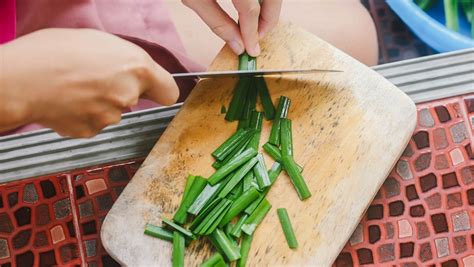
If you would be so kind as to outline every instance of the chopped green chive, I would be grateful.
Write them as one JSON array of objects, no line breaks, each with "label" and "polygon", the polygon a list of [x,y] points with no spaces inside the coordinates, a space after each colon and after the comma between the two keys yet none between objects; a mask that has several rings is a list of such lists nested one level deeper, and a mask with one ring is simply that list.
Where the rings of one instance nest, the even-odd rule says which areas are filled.
[{"label": "chopped green chive", "polygon": [[242,165],[257,154],[256,150],[252,148],[249,148],[244,151],[241,154],[237,155],[226,164],[219,168],[215,173],[210,176],[208,180],[209,184],[214,185],[224,178],[227,175]]},{"label": "chopped green chive", "polygon": [[203,209],[206,204],[207,203],[214,197],[216,193],[222,185],[222,183],[219,183],[212,186],[212,185],[207,184],[205,187],[188,209],[187,212],[191,214],[196,215]]},{"label": "chopped green chive", "polygon": [[[278,162],[282,162],[281,153],[280,149],[277,147],[267,142],[263,146],[264,151],[268,153],[274,160]],[[302,168],[299,164],[298,167],[298,168],[301,173],[303,170],[303,166]]]},{"label": "chopped green chive", "polygon": [[267,199],[263,199],[262,201],[254,211],[247,219],[242,227],[242,231],[248,235],[252,235],[258,225],[262,222],[266,215],[272,207],[270,203],[269,203]]},{"label": "chopped green chive", "polygon": [[239,267],[245,267],[247,262],[249,252],[251,247],[251,243],[253,238],[253,235],[248,235],[244,234],[241,244],[240,249],[241,258],[238,260],[236,266]]},{"label": "chopped green chive", "polygon": [[213,155],[216,159],[221,161],[225,159],[235,148],[239,146],[239,144],[249,137],[250,131],[248,130],[240,129],[237,131],[223,143],[215,150],[212,153],[212,157]]},{"label": "chopped green chive", "polygon": [[[187,216],[187,210],[207,185],[207,180],[201,176],[197,176],[193,179],[193,183],[189,189],[187,194],[184,194],[184,198],[179,207],[173,218],[174,221],[180,224],[184,224],[186,222]],[[195,176],[191,176],[189,177],[193,177]],[[189,183],[189,178],[188,181]]]},{"label": "chopped green chive", "polygon": [[219,194],[218,196],[224,198],[222,197],[226,197],[229,192],[240,182],[249,171],[251,171],[254,166],[258,161],[258,157],[254,157],[248,161],[236,171],[232,177]]},{"label": "chopped green chive", "polygon": [[173,241],[173,233],[161,227],[151,224],[147,223],[145,229],[144,233],[147,235],[161,239],[167,241]]},{"label": "chopped green chive", "polygon": [[216,266],[219,262],[224,262],[224,260],[221,254],[217,252],[216,252],[209,258],[206,261],[202,263],[200,267],[212,267]]},{"label": "chopped green chive", "polygon": [[196,238],[193,234],[193,233],[177,224],[170,220],[164,217],[162,217],[162,222],[172,228],[176,231],[180,232],[182,234],[186,237],[193,239],[197,239]]},{"label": "chopped green chive", "polygon": [[261,153],[258,153],[256,157],[258,161],[257,162],[253,168],[253,171],[256,178],[256,180],[261,190],[271,185],[271,182],[268,175],[265,164],[264,159]]},{"label": "chopped green chive", "polygon": [[257,77],[255,78],[256,82],[256,86],[264,109],[265,119],[270,120],[274,119],[275,115],[275,109],[269,93],[268,88],[263,77]]},{"label": "chopped green chive", "polygon": [[247,147],[252,138],[254,134],[254,133],[252,130],[246,137],[246,139],[241,142],[238,147],[237,147],[222,161],[218,161],[214,162],[212,166],[216,169],[218,169],[229,162],[232,159],[237,155],[241,154]]},{"label": "chopped green chive", "polygon": [[226,114],[225,119],[229,121],[234,121],[239,119],[242,115],[250,83],[250,77],[241,77],[238,81],[234,89],[234,93],[228,109]]},{"label": "chopped green chive", "polygon": [[242,226],[245,222],[249,216],[248,214],[243,214],[239,219],[232,229],[230,233],[233,236],[239,238],[241,235],[241,228]]},{"label": "chopped green chive", "polygon": [[241,257],[239,247],[233,244],[225,234],[223,231],[218,228],[210,235],[210,239],[212,242],[227,259],[229,261],[234,261],[240,258]]},{"label": "chopped green chive", "polygon": [[172,266],[175,267],[184,267],[184,263],[185,245],[185,239],[181,234],[180,232],[174,230],[173,235],[173,241],[172,262]]},{"label": "chopped green chive", "polygon": [[291,181],[295,188],[300,199],[303,200],[309,198],[311,194],[304,179],[295,162],[292,156],[293,154],[293,149],[291,137],[292,137],[291,128],[291,120],[282,118],[281,120],[281,141],[282,149],[281,149],[283,165],[284,165],[285,169],[289,176]]},{"label": "chopped green chive", "polygon": [[293,249],[295,249],[298,247],[298,243],[290,220],[286,209],[284,208],[281,208],[277,209],[277,212],[279,219],[281,225],[286,239],[289,247]]},{"label": "chopped green chive", "polygon": [[279,100],[278,108],[277,109],[271,130],[270,136],[268,142],[274,145],[280,145],[280,118],[287,118],[287,116],[291,102],[289,98],[285,96],[281,96]]},{"label": "chopped green chive", "polygon": [[221,227],[227,224],[237,215],[242,211],[257,198],[258,198],[260,194],[256,188],[252,187],[247,191],[240,196],[232,205],[220,223]]}]

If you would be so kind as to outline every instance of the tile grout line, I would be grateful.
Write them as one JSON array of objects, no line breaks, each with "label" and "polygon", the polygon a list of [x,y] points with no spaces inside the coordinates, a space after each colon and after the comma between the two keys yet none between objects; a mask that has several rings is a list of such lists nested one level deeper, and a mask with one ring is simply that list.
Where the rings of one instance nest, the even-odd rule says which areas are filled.
[{"label": "tile grout line", "polygon": [[70,174],[66,174],[66,176],[68,184],[68,189],[70,194],[69,197],[70,198],[72,217],[73,215],[74,228],[78,242],[78,248],[80,256],[82,266],[87,266],[86,263],[86,258],[83,246],[83,242],[81,233],[78,215],[78,211],[76,208],[76,201],[74,195],[74,190],[72,182],[72,175]]}]

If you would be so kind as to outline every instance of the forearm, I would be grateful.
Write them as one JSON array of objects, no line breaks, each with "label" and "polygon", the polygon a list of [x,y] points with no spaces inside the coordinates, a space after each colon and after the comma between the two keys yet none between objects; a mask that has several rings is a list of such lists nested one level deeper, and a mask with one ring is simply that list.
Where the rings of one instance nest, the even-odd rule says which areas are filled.
[{"label": "forearm", "polygon": [[20,62],[23,60],[15,55],[21,52],[21,47],[17,47],[14,41],[6,45],[1,45],[0,48],[0,132],[6,131],[34,121],[34,118],[32,110],[32,105],[29,103],[31,95],[28,94],[27,88],[22,88],[22,80],[29,78],[27,73],[23,70],[22,65],[27,62]]}]

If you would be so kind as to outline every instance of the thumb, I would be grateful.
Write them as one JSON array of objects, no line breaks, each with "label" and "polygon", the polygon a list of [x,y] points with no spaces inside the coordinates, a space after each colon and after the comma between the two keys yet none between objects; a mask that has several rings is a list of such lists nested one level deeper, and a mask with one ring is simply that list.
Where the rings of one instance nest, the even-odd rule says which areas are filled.
[{"label": "thumb", "polygon": [[165,105],[170,105],[175,104],[179,96],[179,89],[173,77],[166,70],[152,60],[151,73],[149,82],[145,88],[143,95],[147,98],[160,104]]}]

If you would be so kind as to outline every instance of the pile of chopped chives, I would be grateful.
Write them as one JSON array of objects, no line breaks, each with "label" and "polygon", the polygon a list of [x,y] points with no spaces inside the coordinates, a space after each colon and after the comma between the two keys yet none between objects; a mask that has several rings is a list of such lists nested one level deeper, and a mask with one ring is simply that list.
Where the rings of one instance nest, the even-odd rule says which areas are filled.
[{"label": "pile of chopped chives", "polygon": [[[312,196],[301,174],[303,168],[295,162],[293,155],[292,126],[288,116],[291,103],[290,99],[284,96],[280,97],[277,109],[275,109],[263,77],[241,77],[235,88],[233,97],[228,108],[223,107],[220,112],[226,114],[225,119],[231,121],[238,120],[237,131],[211,153],[215,160],[212,166],[217,170],[206,179],[200,176],[188,175],[181,203],[172,220],[162,217],[162,227],[146,224],[145,234],[173,243],[172,266],[184,266],[185,246],[200,237],[205,237],[213,244],[217,251],[200,266],[227,266],[231,262],[236,261],[236,266],[240,267],[245,266],[251,247],[253,235],[272,207],[266,196],[282,170],[286,171],[301,201]],[[298,244],[286,209],[278,209],[278,214],[288,246],[292,249],[296,249]],[[259,151],[263,119],[273,120],[270,138],[262,147],[275,161],[268,171],[263,156]],[[245,54],[240,56],[239,70],[256,70],[256,59]],[[262,102],[263,112],[255,110],[258,96]]]}]

